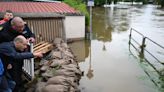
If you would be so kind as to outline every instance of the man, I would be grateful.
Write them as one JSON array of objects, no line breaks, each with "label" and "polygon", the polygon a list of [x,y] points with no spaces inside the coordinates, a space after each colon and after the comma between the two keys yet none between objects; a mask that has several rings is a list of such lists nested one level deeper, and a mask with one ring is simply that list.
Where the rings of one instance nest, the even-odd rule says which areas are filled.
[{"label": "man", "polygon": [[[23,35],[24,37],[28,39],[28,41],[33,42],[35,41],[35,36],[30,30],[26,24],[23,20],[22,18],[18,17],[14,17],[14,18],[3,24],[1,29],[0,32],[0,43],[4,42],[8,42],[13,41],[14,38],[19,35]],[[16,84],[19,84],[17,85],[16,86],[16,90],[18,90],[18,87],[20,86],[18,86],[21,82],[22,69],[23,65],[23,59],[20,59],[16,61],[19,62],[14,65],[15,68],[13,69],[17,69],[17,73],[15,74],[17,74],[17,78],[15,78]],[[16,91],[14,92],[19,92],[17,91]],[[21,52],[20,50],[19,52]]]},{"label": "man", "polygon": [[[22,18],[18,17],[14,17],[14,18],[3,24],[1,29],[0,30],[0,43],[4,42],[8,42],[13,41],[14,38],[19,35],[23,35],[24,37],[28,39],[28,41],[33,42],[35,41],[35,36],[30,30],[26,24],[23,20]],[[15,90],[17,90],[13,92],[19,92],[17,91],[18,89],[20,83],[21,85],[22,66],[23,68],[23,59],[20,59],[16,61],[20,63],[16,63],[15,66],[16,68],[14,69],[17,69],[17,78],[15,79],[16,81],[16,85],[17,83]]]},{"label": "man", "polygon": [[13,18],[13,12],[10,10],[6,10],[4,16],[3,20],[0,20],[0,25],[3,24]]},{"label": "man", "polygon": [[26,22],[24,22],[22,18],[18,17],[14,17],[14,18],[3,24],[1,29],[0,32],[0,43],[5,42],[13,41],[14,38],[19,35],[22,35],[30,41],[33,42],[35,41],[34,37],[35,39],[35,35],[34,35],[26,24]]},{"label": "man", "polygon": [[[35,53],[27,52],[23,52],[27,47],[28,42],[26,38],[24,36],[20,35],[18,36],[13,40],[15,41],[9,42],[5,42],[0,44],[0,58],[2,59],[5,71],[6,71],[10,74],[12,81],[13,79],[16,83],[16,84],[15,88],[13,92],[19,92],[19,87],[22,85],[21,82],[22,66],[19,66],[19,63],[23,62],[23,59],[27,59],[35,57],[41,57],[43,56],[41,52]],[[11,69],[7,70],[7,68],[10,63],[11,65]]]}]

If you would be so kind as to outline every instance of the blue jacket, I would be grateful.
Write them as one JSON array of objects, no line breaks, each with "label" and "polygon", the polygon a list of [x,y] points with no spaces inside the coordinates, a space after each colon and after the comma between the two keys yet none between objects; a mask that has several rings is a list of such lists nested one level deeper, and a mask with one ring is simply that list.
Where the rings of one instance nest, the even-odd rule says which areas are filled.
[{"label": "blue jacket", "polygon": [[3,64],[1,58],[0,59],[0,78],[3,74],[4,70]]},{"label": "blue jacket", "polygon": [[13,41],[14,38],[19,35],[22,35],[26,38],[34,37],[35,39],[35,36],[31,31],[27,25],[25,23],[25,27],[22,33],[17,32],[17,31],[12,29],[11,22],[11,20],[9,20],[9,21],[5,23],[2,25],[1,24],[0,33],[0,43],[4,42],[8,42]]},{"label": "blue jacket", "polygon": [[5,43],[1,43],[0,46],[0,58],[2,59],[5,70],[6,70],[8,64],[12,64],[13,66],[13,70],[17,70],[14,68],[18,68],[14,66],[16,66],[20,64],[20,63],[23,64],[23,59],[27,59],[32,58],[35,56],[30,52],[21,52],[17,50],[16,50],[15,46],[13,42],[3,42]]}]

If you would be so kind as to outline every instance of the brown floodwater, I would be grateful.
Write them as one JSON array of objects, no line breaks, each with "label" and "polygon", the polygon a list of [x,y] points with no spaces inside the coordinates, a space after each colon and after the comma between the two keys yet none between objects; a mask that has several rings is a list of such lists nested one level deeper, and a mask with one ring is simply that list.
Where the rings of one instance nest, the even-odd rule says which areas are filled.
[{"label": "brown floodwater", "polygon": [[[100,7],[93,8],[93,19],[92,24],[93,22],[92,32],[93,32],[91,41],[87,40],[80,41],[71,43],[69,45],[78,59],[80,68],[84,72],[84,76],[81,78],[79,87],[81,90],[81,92],[164,92],[162,88],[163,84],[161,82],[160,77],[150,65],[140,58],[138,56],[137,52],[133,49],[129,48],[129,38],[130,28],[134,28],[147,37],[164,46],[163,44],[164,42],[164,11],[156,8],[156,6],[150,5],[136,5],[134,6],[128,6],[127,8],[113,7],[106,8]],[[154,48],[151,44],[146,47],[151,51],[161,59],[159,60],[164,60],[164,51],[157,49],[158,47]],[[140,37],[136,35],[135,39],[140,42]],[[160,66],[160,69],[164,68],[164,66]]]}]

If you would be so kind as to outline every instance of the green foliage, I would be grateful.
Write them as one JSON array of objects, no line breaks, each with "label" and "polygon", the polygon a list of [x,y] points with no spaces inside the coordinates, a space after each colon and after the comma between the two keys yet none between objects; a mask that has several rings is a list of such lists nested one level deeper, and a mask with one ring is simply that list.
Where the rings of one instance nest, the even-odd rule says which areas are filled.
[{"label": "green foliage", "polygon": [[162,9],[163,7],[164,9],[164,0],[161,0],[161,5],[160,3]]},{"label": "green foliage", "polygon": [[65,0],[63,1],[76,9],[76,6],[77,8],[80,3],[81,5],[80,1],[82,0]]},{"label": "green foliage", "polygon": [[107,2],[111,0],[94,0],[95,5],[97,6],[101,6],[105,4],[105,3],[109,3]]},{"label": "green foliage", "polygon": [[88,13],[86,5],[83,3],[84,4],[80,4],[78,8],[77,6],[77,10],[79,10],[87,17],[85,19],[87,27],[89,24],[89,13]]},{"label": "green foliage", "polygon": [[[123,1],[121,0],[94,0],[96,6],[101,6],[105,4],[111,4],[111,2],[114,2],[115,5],[118,1]],[[131,0],[127,0],[129,1]],[[125,1],[126,0],[124,0],[124,1]]]},{"label": "green foliage", "polygon": [[78,10],[83,14],[85,15],[86,26],[89,26],[89,13],[88,13],[86,4],[81,0],[64,0],[65,4],[66,3],[77,10]]},{"label": "green foliage", "polygon": [[161,6],[161,8],[164,8],[164,0],[154,0],[155,3]]},{"label": "green foliage", "polygon": [[148,0],[134,0],[134,2],[142,2],[143,4],[147,4],[148,2]]}]

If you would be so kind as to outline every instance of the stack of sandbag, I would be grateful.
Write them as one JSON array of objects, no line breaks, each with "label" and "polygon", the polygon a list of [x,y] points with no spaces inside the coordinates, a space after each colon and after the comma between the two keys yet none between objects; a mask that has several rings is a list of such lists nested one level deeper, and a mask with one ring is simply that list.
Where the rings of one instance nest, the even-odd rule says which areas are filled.
[{"label": "stack of sandbag", "polygon": [[[32,87],[36,90],[33,92],[79,92],[80,90],[78,88],[80,78],[81,80],[82,73],[79,68],[78,63],[71,51],[69,47],[67,45],[62,39],[58,38],[56,38],[53,43],[54,47],[54,48],[45,58],[40,61],[39,66],[35,72],[37,78],[37,82],[34,88],[34,86]],[[29,89],[30,92],[33,89]]]}]

